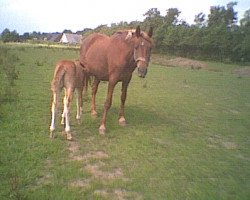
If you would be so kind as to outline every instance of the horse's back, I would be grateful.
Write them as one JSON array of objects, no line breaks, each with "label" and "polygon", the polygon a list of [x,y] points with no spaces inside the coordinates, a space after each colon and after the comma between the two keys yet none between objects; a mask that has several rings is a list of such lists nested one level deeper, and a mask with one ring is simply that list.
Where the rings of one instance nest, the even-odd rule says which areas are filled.
[{"label": "horse's back", "polygon": [[96,33],[89,36],[82,41],[80,52],[80,62],[85,65],[90,74],[94,75],[102,79],[108,78],[108,70],[107,49],[109,45],[110,41],[110,39],[108,36],[101,34]]},{"label": "horse's back", "polygon": [[74,62],[69,60],[62,60],[58,62],[55,69],[54,76],[52,81],[51,86],[52,91],[61,90],[63,87],[68,88],[72,88],[72,90],[75,86],[76,70],[76,66]]}]

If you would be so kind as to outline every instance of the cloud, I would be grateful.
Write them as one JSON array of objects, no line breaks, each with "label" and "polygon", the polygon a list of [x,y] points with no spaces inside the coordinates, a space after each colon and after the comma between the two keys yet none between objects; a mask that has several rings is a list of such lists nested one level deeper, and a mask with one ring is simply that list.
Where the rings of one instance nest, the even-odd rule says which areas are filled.
[{"label": "cloud", "polygon": [[[65,29],[69,29],[73,31],[82,30],[85,28],[94,28],[102,24],[118,23],[122,21],[126,21],[128,22],[137,20],[141,21],[144,19],[143,14],[151,8],[157,8],[161,13],[161,15],[165,15],[168,8],[178,8],[181,13],[179,19],[183,19],[190,24],[193,23],[194,18],[198,13],[202,12],[208,15],[210,6],[215,5],[225,5],[232,1],[220,0],[204,0],[200,1],[194,0],[176,0],[172,1],[160,0],[127,0],[125,1],[109,0],[102,1],[98,0],[83,1],[85,0],[72,0],[68,1],[56,0],[41,0],[37,1],[31,0],[1,0],[0,5],[0,17],[1,21],[0,26],[0,31],[7,27],[12,30],[16,29],[19,33],[36,31],[47,32],[60,32]],[[236,8],[244,9],[246,10],[250,8],[248,1],[250,0],[241,0]],[[241,16],[244,14],[240,12]]]}]

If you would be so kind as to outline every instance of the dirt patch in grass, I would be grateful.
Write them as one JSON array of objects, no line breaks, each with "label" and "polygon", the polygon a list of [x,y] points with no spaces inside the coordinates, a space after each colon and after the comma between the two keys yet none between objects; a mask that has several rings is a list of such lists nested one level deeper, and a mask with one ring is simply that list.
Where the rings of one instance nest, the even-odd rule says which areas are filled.
[{"label": "dirt patch in grass", "polygon": [[250,66],[246,66],[248,67],[244,67],[240,69],[234,70],[234,73],[239,76],[250,76]]},{"label": "dirt patch in grass", "polygon": [[[81,152],[79,143],[75,140],[68,142],[69,160],[82,162],[83,167],[80,169],[84,172],[88,172],[90,176],[88,178],[71,180],[68,185],[73,188],[80,188],[84,190],[90,189],[92,184],[98,180],[102,183],[108,182],[107,181],[111,182],[116,180],[125,181],[130,180],[124,176],[122,169],[118,167],[110,169],[105,162],[109,157],[109,155],[103,151],[92,151],[85,153]],[[127,199],[142,199],[142,196],[136,192],[131,192],[124,189],[118,188],[108,189],[106,187],[93,191],[93,195],[109,199],[116,199],[120,200]]]},{"label": "dirt patch in grass", "polygon": [[134,192],[130,192],[124,189],[117,189],[110,191],[106,189],[102,189],[100,190],[95,190],[94,195],[97,196],[104,197],[102,198],[109,199],[121,200],[128,199],[132,199],[139,200],[143,199],[141,195],[138,195],[138,194]]},{"label": "dirt patch in grass", "polygon": [[84,179],[86,180],[75,180],[70,182],[69,185],[71,187],[75,187],[86,188],[90,187],[90,181],[92,180],[88,179]]},{"label": "dirt patch in grass", "polygon": [[118,168],[117,168],[112,171],[105,171],[100,168],[105,165],[102,161],[101,163],[91,164],[86,165],[84,169],[90,173],[91,173],[92,176],[97,179],[103,179],[110,180],[122,178],[124,177],[123,174],[122,169]]},{"label": "dirt patch in grass", "polygon": [[94,152],[90,152],[82,156],[86,159],[107,159],[109,157],[108,154],[104,153],[106,152],[100,151],[96,151]]},{"label": "dirt patch in grass", "polygon": [[207,138],[207,143],[208,147],[213,148],[220,148],[222,147],[229,150],[234,150],[238,148],[238,145],[236,143],[229,141],[225,141],[221,136],[217,135],[213,135]]},{"label": "dirt patch in grass", "polygon": [[164,56],[158,55],[154,55],[152,61],[153,63],[165,66],[174,67],[181,67],[193,69],[203,69],[208,68],[207,64],[201,61],[199,61],[191,59],[181,57],[171,58]]}]

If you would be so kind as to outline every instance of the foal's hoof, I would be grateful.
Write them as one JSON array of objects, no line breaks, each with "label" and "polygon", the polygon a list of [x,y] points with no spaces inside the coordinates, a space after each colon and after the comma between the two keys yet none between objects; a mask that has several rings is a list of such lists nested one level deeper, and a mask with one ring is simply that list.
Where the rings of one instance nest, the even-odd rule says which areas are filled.
[{"label": "foal's hoof", "polygon": [[119,120],[119,125],[122,126],[126,126],[126,121],[124,117],[121,117]]},{"label": "foal's hoof", "polygon": [[104,125],[101,125],[99,128],[99,134],[101,135],[105,135],[106,129]]},{"label": "foal's hoof", "polygon": [[50,139],[54,139],[54,135],[52,131],[50,133]]},{"label": "foal's hoof", "polygon": [[56,129],[52,126],[50,126],[50,139],[53,139],[54,137],[53,131]]},{"label": "foal's hoof", "polygon": [[72,133],[66,132],[66,136],[67,140],[72,141],[73,139],[72,135],[70,134]]}]

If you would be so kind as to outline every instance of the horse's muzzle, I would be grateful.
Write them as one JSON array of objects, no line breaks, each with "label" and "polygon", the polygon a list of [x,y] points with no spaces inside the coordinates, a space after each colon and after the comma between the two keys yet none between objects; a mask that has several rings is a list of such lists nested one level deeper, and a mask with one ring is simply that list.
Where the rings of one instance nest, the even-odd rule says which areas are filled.
[{"label": "horse's muzzle", "polygon": [[145,77],[147,73],[147,68],[145,67],[138,67],[138,76],[142,78],[146,78]]},{"label": "horse's muzzle", "polygon": [[147,68],[148,64],[145,59],[145,58],[140,57],[135,61],[137,61],[138,75],[139,77],[144,78],[145,78],[145,77],[147,73]]}]

